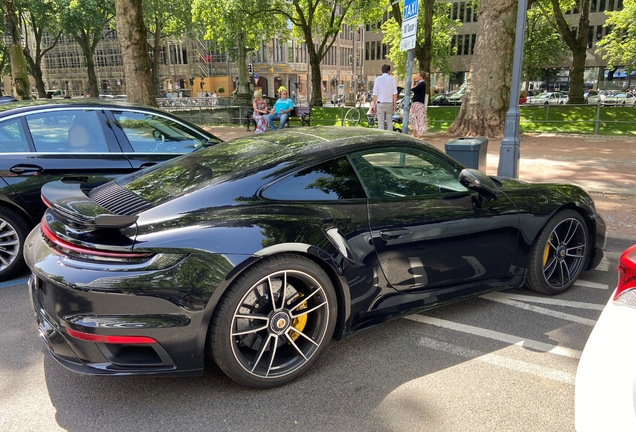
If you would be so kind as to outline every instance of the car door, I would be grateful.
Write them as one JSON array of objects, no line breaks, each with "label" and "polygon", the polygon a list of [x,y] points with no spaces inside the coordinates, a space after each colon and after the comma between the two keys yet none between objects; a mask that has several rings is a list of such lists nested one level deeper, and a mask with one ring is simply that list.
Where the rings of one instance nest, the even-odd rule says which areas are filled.
[{"label": "car door", "polygon": [[104,126],[105,120],[103,111],[98,108],[52,108],[22,115],[10,116],[0,121],[0,131],[13,136],[9,141],[2,140],[2,152],[0,156],[0,174],[16,195],[24,201],[28,211],[39,217],[45,209],[40,196],[40,189],[45,183],[56,180],[82,182],[89,189],[132,171],[132,167],[121,151],[110,129]]},{"label": "car door", "polygon": [[460,168],[453,160],[435,152],[418,148],[402,147],[351,154],[352,163],[358,172],[369,196],[369,215],[372,238],[381,268],[390,284],[397,290],[432,289],[474,282],[475,290],[485,289],[495,282],[509,278],[511,262],[517,247],[519,219],[517,209],[503,193],[497,200],[485,200],[459,183],[458,179]]},{"label": "car door", "polygon": [[113,129],[122,147],[124,153],[134,168],[139,169],[148,167],[183,154],[189,153],[206,145],[209,137],[183,123],[158,113],[143,110],[109,109],[107,113],[114,127]]}]

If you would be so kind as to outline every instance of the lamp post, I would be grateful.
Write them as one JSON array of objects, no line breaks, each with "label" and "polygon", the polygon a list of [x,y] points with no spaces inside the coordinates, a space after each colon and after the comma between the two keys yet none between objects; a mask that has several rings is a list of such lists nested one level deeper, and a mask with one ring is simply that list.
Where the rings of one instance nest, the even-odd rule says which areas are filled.
[{"label": "lamp post", "polygon": [[497,176],[519,178],[519,173],[520,143],[519,138],[519,125],[520,121],[519,100],[521,72],[526,24],[527,0],[519,0],[518,5],[515,41],[513,59],[509,108],[506,114],[504,130],[504,136],[501,142],[499,163]]},{"label": "lamp post", "polygon": [[30,85],[26,63],[23,51],[23,47],[21,43],[22,39],[18,25],[17,16],[14,4],[12,0],[3,0],[5,25],[5,32],[3,36],[3,42],[9,51],[11,66],[13,96],[17,99],[22,100],[27,100],[31,98],[30,91]]}]

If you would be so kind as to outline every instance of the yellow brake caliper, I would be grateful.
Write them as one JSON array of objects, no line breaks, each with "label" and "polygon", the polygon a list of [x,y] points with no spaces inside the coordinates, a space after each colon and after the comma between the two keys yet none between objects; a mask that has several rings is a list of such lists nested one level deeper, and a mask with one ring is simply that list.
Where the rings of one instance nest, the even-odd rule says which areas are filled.
[{"label": "yellow brake caliper", "polygon": [[544,251],[543,260],[543,268],[546,265],[548,260],[550,248],[550,245],[551,237],[546,244]]},{"label": "yellow brake caliper", "polygon": [[[292,327],[302,332],[306,325],[307,321],[307,314],[294,318],[292,321]],[[296,341],[300,334],[292,330],[291,329],[290,334],[292,341]],[[300,310],[307,309],[308,305],[306,301],[296,308],[296,310]],[[305,296],[301,293],[298,293],[300,297]]]}]

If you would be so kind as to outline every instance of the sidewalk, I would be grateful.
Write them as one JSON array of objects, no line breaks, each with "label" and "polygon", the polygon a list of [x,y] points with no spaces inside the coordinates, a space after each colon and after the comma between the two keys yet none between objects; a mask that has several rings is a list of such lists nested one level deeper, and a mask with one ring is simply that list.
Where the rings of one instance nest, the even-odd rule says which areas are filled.
[{"label": "sidewalk", "polygon": [[[609,137],[594,135],[554,134],[521,135],[520,145],[519,179],[531,182],[562,182],[580,185],[593,195],[598,210],[608,226],[608,247],[613,244],[617,247],[628,246],[636,242],[636,139],[631,137]],[[488,145],[486,174],[496,176],[499,160],[500,139],[490,139]],[[247,132],[244,127],[205,127],[224,140],[251,135],[253,131]],[[444,152],[445,143],[454,138],[437,134],[427,136],[424,140]]]}]

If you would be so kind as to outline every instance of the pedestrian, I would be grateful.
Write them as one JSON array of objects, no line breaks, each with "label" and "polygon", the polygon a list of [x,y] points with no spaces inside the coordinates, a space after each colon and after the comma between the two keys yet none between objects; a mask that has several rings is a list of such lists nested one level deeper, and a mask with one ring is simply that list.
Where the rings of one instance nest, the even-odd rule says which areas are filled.
[{"label": "pedestrian", "polygon": [[293,101],[289,98],[287,89],[283,86],[281,86],[278,91],[280,98],[277,100],[269,114],[264,117],[271,130],[276,130],[274,123],[275,120],[279,120],[279,130],[283,129],[290,115],[294,108]]},{"label": "pedestrian", "polygon": [[253,117],[255,121],[255,133],[262,133],[266,132],[267,128],[267,123],[265,117],[268,113],[268,112],[265,100],[262,99],[262,90],[257,90],[254,92],[253,109]]},{"label": "pedestrian", "polygon": [[397,99],[397,85],[396,81],[390,74],[390,65],[386,64],[382,66],[382,75],[375,80],[373,90],[373,96],[372,107],[375,107],[377,114],[378,129],[387,130],[392,130],[392,116],[396,109]]},{"label": "pedestrian", "polygon": [[411,89],[412,95],[413,93],[412,101],[409,112],[409,122],[412,132],[412,136],[419,139],[423,133],[427,131],[428,127],[426,110],[427,108],[427,87],[424,81],[422,72],[417,72],[415,79],[415,86]]}]

